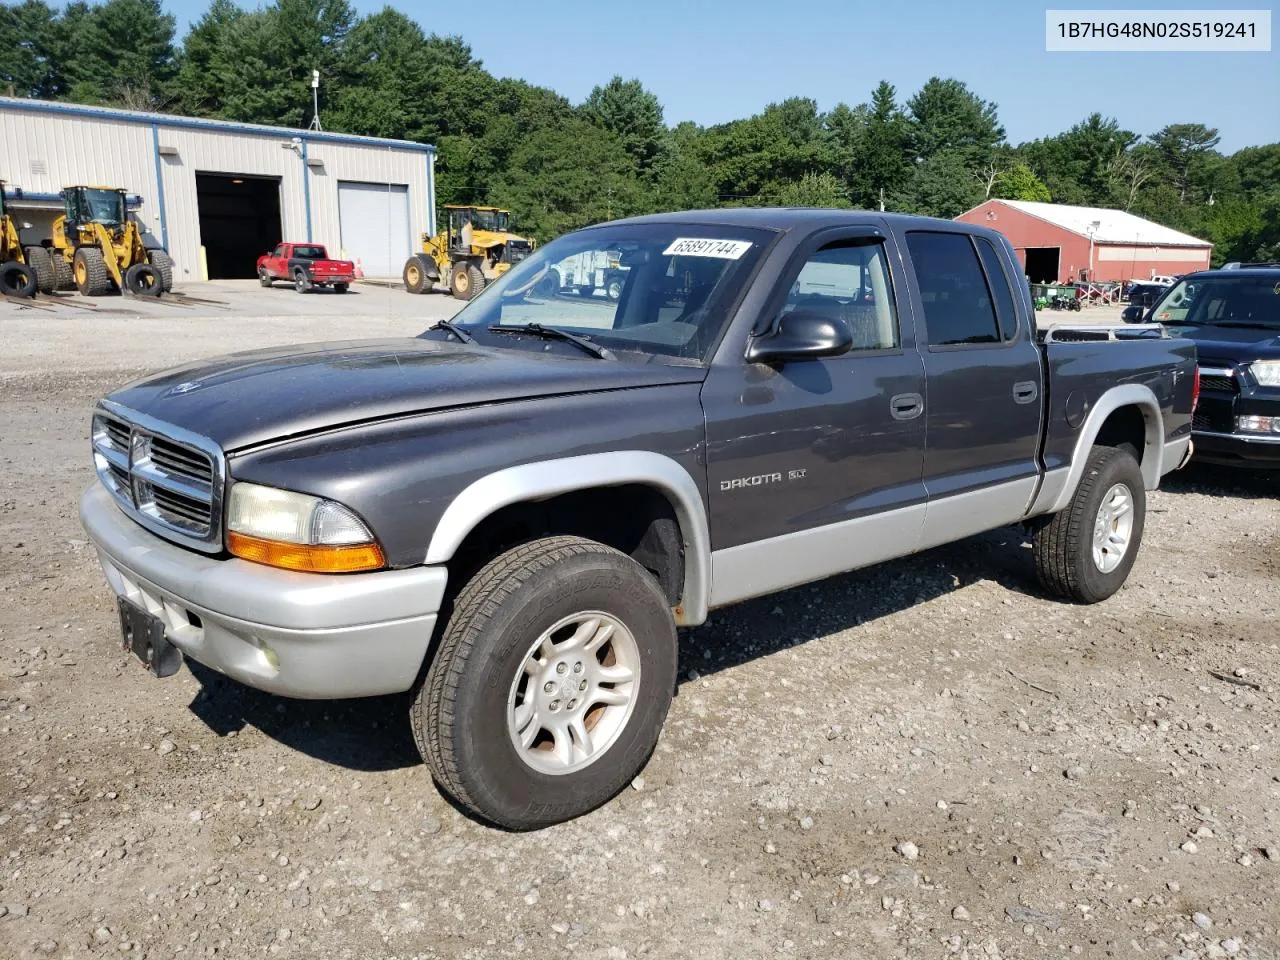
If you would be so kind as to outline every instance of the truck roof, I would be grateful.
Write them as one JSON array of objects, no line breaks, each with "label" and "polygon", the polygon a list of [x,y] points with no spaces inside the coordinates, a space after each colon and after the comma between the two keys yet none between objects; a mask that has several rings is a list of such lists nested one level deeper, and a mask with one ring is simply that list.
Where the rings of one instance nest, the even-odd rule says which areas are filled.
[{"label": "truck roof", "polygon": [[740,207],[663,213],[640,216],[613,222],[630,223],[693,223],[727,225],[783,230],[802,229],[810,230],[833,226],[884,223],[907,225],[918,227],[929,224],[946,227],[953,230],[958,226],[966,232],[991,232],[988,228],[967,224],[959,224],[955,221],[904,214],[874,211],[830,208],[790,207]]}]

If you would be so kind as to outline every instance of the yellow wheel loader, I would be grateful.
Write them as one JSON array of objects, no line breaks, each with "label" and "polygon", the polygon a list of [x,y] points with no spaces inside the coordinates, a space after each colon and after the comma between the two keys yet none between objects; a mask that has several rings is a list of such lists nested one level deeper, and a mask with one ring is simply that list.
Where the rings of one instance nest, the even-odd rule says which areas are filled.
[{"label": "yellow wheel loader", "polygon": [[533,241],[509,232],[510,212],[495,207],[446,205],[447,228],[434,236],[422,234],[422,252],[412,255],[406,263],[403,272],[404,285],[409,292],[417,294],[428,293],[436,283],[446,285],[457,299],[470,300],[492,281],[529,255],[535,245]]},{"label": "yellow wheel loader", "polygon": [[5,205],[4,182],[0,180],[0,295],[30,298],[38,291],[47,293],[52,291],[52,267],[47,251],[38,246],[22,248],[18,227]]},{"label": "yellow wheel loader", "polygon": [[146,249],[139,224],[128,216],[125,190],[108,187],[74,186],[63,189],[64,214],[54,220],[51,251],[55,268],[59,271],[59,287],[64,281],[86,296],[102,296],[117,290],[140,296],[158,296],[173,289],[173,261],[163,249]]}]

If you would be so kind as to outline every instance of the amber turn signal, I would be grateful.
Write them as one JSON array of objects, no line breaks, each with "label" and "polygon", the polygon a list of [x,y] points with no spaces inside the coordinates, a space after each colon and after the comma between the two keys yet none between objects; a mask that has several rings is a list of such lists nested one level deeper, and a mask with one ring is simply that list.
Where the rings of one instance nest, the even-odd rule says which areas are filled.
[{"label": "amber turn signal", "polygon": [[385,556],[377,543],[337,546],[299,544],[259,538],[229,530],[227,537],[227,548],[231,554],[246,560],[280,568],[314,573],[342,573],[377,570],[385,566]]}]

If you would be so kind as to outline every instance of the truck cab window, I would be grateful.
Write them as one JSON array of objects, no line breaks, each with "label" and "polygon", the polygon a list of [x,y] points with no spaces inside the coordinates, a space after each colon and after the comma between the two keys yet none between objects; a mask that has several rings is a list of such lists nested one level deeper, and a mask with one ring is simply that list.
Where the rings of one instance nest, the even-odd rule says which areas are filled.
[{"label": "truck cab window", "polygon": [[883,243],[860,241],[843,241],[822,247],[805,262],[791,287],[783,313],[798,309],[839,318],[848,324],[853,334],[853,351],[894,349],[899,346],[898,327],[884,255]]},{"label": "truck cab window", "polygon": [[933,346],[1000,342],[1000,335],[991,294],[972,242],[967,234],[926,231],[910,231],[906,236],[921,296],[929,342]]},{"label": "truck cab window", "polygon": [[1018,330],[1017,316],[1008,275],[993,244],[985,238],[977,237],[975,239],[986,273],[988,284],[994,295],[1001,337],[1005,343],[1016,339]]}]

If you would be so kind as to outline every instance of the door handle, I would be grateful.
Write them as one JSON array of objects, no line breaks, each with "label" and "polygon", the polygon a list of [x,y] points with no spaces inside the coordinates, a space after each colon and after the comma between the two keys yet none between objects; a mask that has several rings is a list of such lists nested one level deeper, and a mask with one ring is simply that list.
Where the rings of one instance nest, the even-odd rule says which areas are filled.
[{"label": "door handle", "polygon": [[1016,403],[1021,404],[1026,404],[1034,402],[1038,396],[1038,385],[1033,381],[1016,382],[1013,386],[1013,397]]},{"label": "door handle", "polygon": [[924,410],[924,399],[919,393],[905,393],[893,396],[890,401],[891,415],[896,420],[904,421],[914,419],[920,416]]}]

